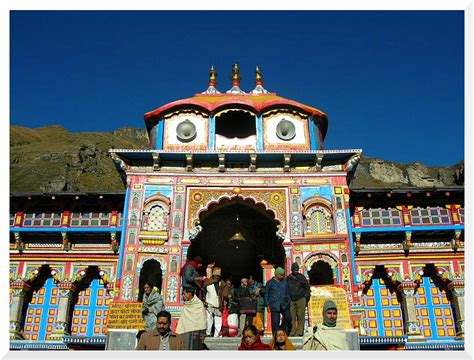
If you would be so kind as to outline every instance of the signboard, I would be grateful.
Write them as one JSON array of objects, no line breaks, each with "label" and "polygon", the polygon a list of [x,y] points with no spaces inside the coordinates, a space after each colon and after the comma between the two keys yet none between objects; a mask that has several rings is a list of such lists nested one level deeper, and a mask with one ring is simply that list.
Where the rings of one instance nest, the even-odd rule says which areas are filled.
[{"label": "signboard", "polygon": [[141,330],[145,330],[145,326],[141,312],[142,306],[141,302],[126,302],[122,303],[111,303],[108,311],[107,322],[107,329],[126,329]]},{"label": "signboard", "polygon": [[352,322],[350,316],[349,306],[345,290],[334,286],[311,286],[311,297],[308,308],[309,313],[310,327],[323,322],[322,312],[324,304],[326,300],[331,300],[336,304],[338,311],[337,324],[345,329],[352,329]]}]

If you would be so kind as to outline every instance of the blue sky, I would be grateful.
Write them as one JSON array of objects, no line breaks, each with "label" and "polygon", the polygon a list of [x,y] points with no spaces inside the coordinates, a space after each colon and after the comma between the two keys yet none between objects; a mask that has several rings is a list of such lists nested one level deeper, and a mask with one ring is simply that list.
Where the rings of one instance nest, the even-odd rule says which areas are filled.
[{"label": "blue sky", "polygon": [[121,127],[144,127],[143,114],[171,101],[192,96],[207,89],[209,68],[213,63],[218,74],[218,88],[222,93],[229,89],[232,64],[238,61],[242,77],[241,88],[246,91],[253,90],[255,65],[261,67],[266,88],[279,95],[320,109],[329,115],[329,128],[325,143],[325,149],[362,149],[365,155],[405,163],[420,161],[428,165],[450,166],[464,159],[464,11],[122,11],[12,11],[10,21],[10,124],[34,127],[59,124],[71,131],[111,131]]}]

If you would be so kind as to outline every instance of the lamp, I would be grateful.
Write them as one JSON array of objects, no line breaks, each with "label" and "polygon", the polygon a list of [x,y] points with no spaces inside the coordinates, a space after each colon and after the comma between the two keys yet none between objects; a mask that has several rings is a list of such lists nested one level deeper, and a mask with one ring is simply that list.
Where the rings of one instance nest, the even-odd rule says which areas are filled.
[{"label": "lamp", "polygon": [[230,239],[229,237],[229,241],[246,241],[245,237],[239,232],[235,233]]},{"label": "lamp", "polygon": [[235,242],[236,248],[238,248],[238,243],[242,241],[246,241],[245,237],[244,237],[240,231],[240,227],[239,222],[240,218],[239,213],[239,204],[237,200],[236,216],[235,219],[236,227],[238,231],[232,236],[230,237],[228,241],[231,242]]}]

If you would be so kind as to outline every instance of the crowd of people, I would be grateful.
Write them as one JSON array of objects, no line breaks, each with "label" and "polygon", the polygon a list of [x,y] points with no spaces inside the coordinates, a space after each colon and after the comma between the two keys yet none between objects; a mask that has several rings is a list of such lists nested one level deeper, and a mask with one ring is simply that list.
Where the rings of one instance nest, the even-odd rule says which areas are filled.
[{"label": "crowd of people", "polygon": [[[164,309],[164,304],[159,292],[151,283],[145,283],[142,311],[146,329],[139,339],[136,350],[208,350],[205,341],[205,337],[243,337],[238,350],[297,350],[288,337],[303,337],[303,350],[349,350],[344,330],[337,325],[337,305],[330,300],[326,301],[322,310],[323,322],[305,332],[304,326],[306,309],[310,298],[310,288],[307,279],[301,274],[297,263],[292,264],[291,273],[286,276],[283,267],[275,268],[274,277],[265,284],[257,282],[252,276],[241,279],[239,287],[234,288],[231,279],[222,279],[221,269],[213,266],[210,278],[200,275],[203,260],[198,256],[185,263],[181,270],[183,309],[174,333],[171,329],[171,314]],[[264,317],[265,309],[269,310],[273,337],[268,345],[260,340],[265,328]]]}]

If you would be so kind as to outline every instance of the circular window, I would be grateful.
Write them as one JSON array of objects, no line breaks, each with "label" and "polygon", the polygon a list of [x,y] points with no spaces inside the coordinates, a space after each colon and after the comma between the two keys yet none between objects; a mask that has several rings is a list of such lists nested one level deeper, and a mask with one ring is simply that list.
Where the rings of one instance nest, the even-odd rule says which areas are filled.
[{"label": "circular window", "polygon": [[196,128],[194,124],[188,119],[186,119],[177,126],[176,131],[176,135],[179,141],[184,142],[190,142],[194,140],[197,134]]},{"label": "circular window", "polygon": [[292,140],[295,136],[296,134],[296,130],[294,125],[291,121],[284,119],[278,123],[278,124],[276,128],[276,135],[282,140],[287,141]]}]

